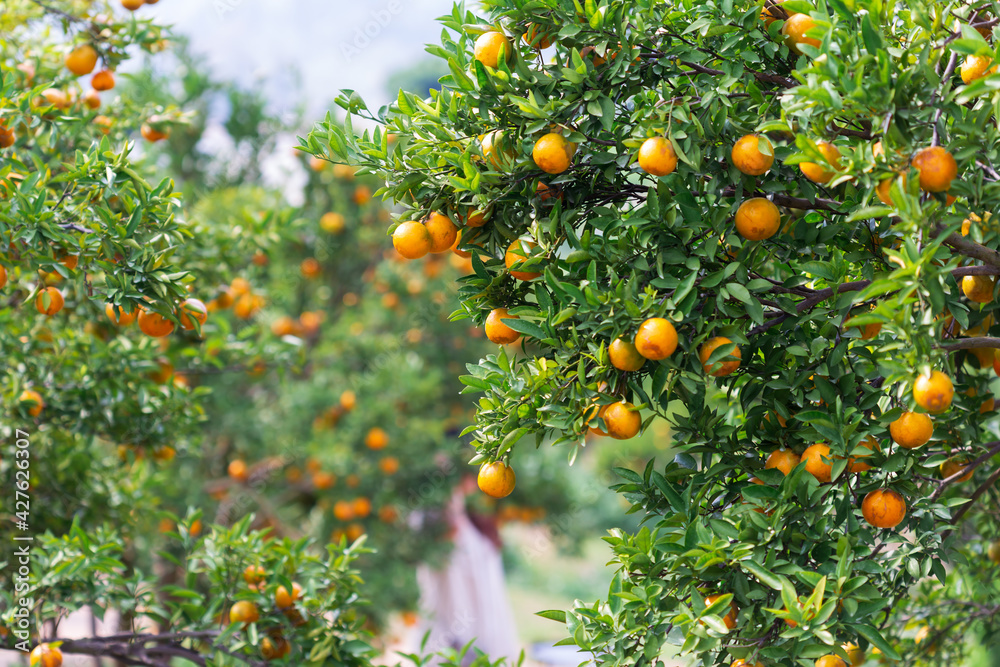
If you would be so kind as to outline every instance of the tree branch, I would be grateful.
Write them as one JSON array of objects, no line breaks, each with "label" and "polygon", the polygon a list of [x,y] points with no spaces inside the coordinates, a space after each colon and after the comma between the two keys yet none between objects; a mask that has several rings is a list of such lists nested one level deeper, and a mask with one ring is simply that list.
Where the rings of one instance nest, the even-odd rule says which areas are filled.
[{"label": "tree branch", "polygon": [[[955,473],[941,481],[936,489],[928,499],[932,501],[936,500],[943,492],[947,486],[957,481],[966,474],[970,472],[997,453],[1000,452],[1000,441],[993,441],[982,445],[985,447],[991,447],[988,451],[967,464],[961,469]],[[969,505],[985,491],[985,487],[980,487],[967,504],[952,518],[952,523],[956,522],[966,510]],[[1000,475],[1000,467],[991,478],[994,482],[997,475]],[[991,481],[988,485],[993,485]]]},{"label": "tree branch", "polygon": [[[997,468],[983,484],[973,493],[968,502],[961,506],[951,520],[953,527],[985,492],[995,484],[1000,476],[1000,468]],[[946,532],[942,534],[942,539],[948,538],[955,528],[949,528]]]},{"label": "tree branch", "polygon": [[936,347],[941,350],[950,351],[965,349],[1000,348],[1000,338],[994,337],[976,336],[978,337],[963,338],[952,343],[936,345]]},{"label": "tree branch", "polygon": [[[992,267],[1000,268],[1000,255],[997,251],[978,244],[956,233],[952,233],[944,240],[944,244],[952,248],[961,254],[971,258],[976,259]],[[939,226],[936,231],[939,235],[943,232]]]}]

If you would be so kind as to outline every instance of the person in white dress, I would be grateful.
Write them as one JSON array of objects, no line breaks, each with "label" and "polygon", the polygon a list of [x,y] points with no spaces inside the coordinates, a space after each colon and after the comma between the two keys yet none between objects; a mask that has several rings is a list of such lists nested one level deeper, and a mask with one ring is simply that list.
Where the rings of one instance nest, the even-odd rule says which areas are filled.
[{"label": "person in white dress", "polygon": [[445,562],[436,567],[431,564],[421,564],[417,570],[417,580],[420,592],[423,623],[421,634],[430,631],[427,647],[430,651],[461,647],[475,638],[474,646],[494,660],[504,657],[515,665],[521,651],[511,609],[507,598],[499,537],[495,521],[487,517],[471,517],[466,508],[466,496],[476,490],[476,480],[468,475],[455,490],[445,510],[446,519],[451,526],[454,545]]}]

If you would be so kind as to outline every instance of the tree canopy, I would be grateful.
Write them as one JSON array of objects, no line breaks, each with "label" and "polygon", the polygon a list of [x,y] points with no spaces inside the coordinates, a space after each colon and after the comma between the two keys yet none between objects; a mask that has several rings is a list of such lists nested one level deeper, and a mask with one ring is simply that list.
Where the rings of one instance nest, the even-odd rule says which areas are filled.
[{"label": "tree canopy", "polygon": [[350,90],[337,99],[346,121],[327,117],[302,143],[318,157],[357,164],[386,181],[379,194],[403,207],[389,231],[403,256],[418,257],[433,245],[443,215],[460,228],[459,249],[472,253],[473,270],[463,280],[456,320],[471,320],[505,348],[483,358],[461,381],[480,399],[472,434],[491,494],[510,491],[505,464],[517,469],[542,444],[562,446],[572,462],[582,446],[615,447],[587,437],[589,430],[627,440],[658,418],[670,422],[678,455],[634,471],[621,469],[620,491],[646,526],[607,537],[618,567],[606,600],[546,616],[565,621],[572,640],[602,664],[655,664],[668,646],[705,664],[858,664],[866,658],[954,663],[998,644],[997,576],[987,552],[1000,533],[995,508],[1000,446],[993,398],[998,234],[990,213],[998,201],[998,78],[993,72],[995,15],[990,3],[805,1],[704,3],[643,0],[486,0],[479,15],[457,4],[429,52],[445,60],[450,71],[426,97],[401,91],[395,103],[376,112]]}]

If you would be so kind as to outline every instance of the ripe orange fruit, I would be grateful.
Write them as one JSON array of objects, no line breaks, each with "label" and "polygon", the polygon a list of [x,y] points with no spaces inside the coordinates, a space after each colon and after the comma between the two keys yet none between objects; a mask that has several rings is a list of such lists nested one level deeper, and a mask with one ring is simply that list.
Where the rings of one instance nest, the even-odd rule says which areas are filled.
[{"label": "ripe orange fruit", "polygon": [[280,337],[297,334],[298,330],[297,322],[289,316],[279,316],[271,325],[271,330],[274,335]]},{"label": "ripe orange fruit", "polygon": [[355,516],[359,518],[364,518],[370,515],[372,507],[370,500],[364,497],[359,497],[352,502],[352,506]]},{"label": "ripe orange fruit", "polygon": [[88,108],[94,110],[98,109],[101,105],[101,100],[99,92],[93,89],[87,90],[82,99],[84,105]]},{"label": "ripe orange fruit", "polygon": [[474,58],[487,67],[497,69],[502,50],[504,61],[509,61],[513,53],[513,48],[511,42],[504,34],[497,31],[489,31],[479,36],[474,45]]},{"label": "ripe orange fruit", "polygon": [[628,402],[620,401],[605,406],[601,415],[604,420],[608,435],[613,438],[621,440],[633,438],[640,431],[642,420],[639,411],[634,405]]},{"label": "ripe orange fruit", "polygon": [[529,281],[540,276],[541,272],[518,270],[514,270],[514,267],[525,263],[530,255],[530,250],[537,246],[534,242],[518,239],[512,242],[505,253],[505,264],[513,277],[519,280]]},{"label": "ripe orange fruit", "polygon": [[714,337],[703,344],[699,353],[699,357],[704,369],[705,373],[715,377],[728,376],[737,370],[740,365],[741,356],[741,352],[738,346],[728,356],[735,357],[734,361],[725,359],[714,362],[710,367],[708,361],[714,351],[719,347],[732,344],[731,340],[725,337]]},{"label": "ripe orange fruit", "polygon": [[356,407],[356,396],[354,392],[350,390],[345,390],[339,398],[339,403],[345,410],[350,411]]},{"label": "ripe orange fruit", "polygon": [[159,129],[155,128],[148,123],[144,123],[140,129],[140,133],[143,138],[152,143],[156,143],[169,137],[169,129]]},{"label": "ripe orange fruit", "polygon": [[63,655],[60,649],[55,647],[51,647],[48,643],[43,643],[36,646],[31,652],[29,658],[30,667],[60,667],[63,662]]},{"label": "ripe orange fruit", "polygon": [[852,667],[858,667],[865,662],[866,656],[866,652],[853,642],[850,642],[842,645],[843,650],[847,653],[849,662]]},{"label": "ripe orange fruit", "polygon": [[247,279],[240,277],[236,277],[231,282],[229,289],[232,297],[235,298],[251,293],[251,285]]},{"label": "ripe orange fruit", "polygon": [[993,63],[993,59],[989,56],[977,55],[968,55],[964,61],[960,68],[960,72],[962,80],[966,84],[996,72],[997,68]]},{"label": "ripe orange fruit", "polygon": [[319,222],[321,229],[329,233],[337,234],[343,231],[346,225],[345,217],[341,214],[336,212],[327,212],[322,215]]},{"label": "ripe orange fruit", "polygon": [[485,327],[487,338],[492,342],[498,344],[510,344],[515,342],[520,338],[521,334],[510,327],[501,320],[506,319],[519,319],[518,316],[508,314],[507,308],[496,308],[491,311],[488,316],[485,323]]},{"label": "ripe orange fruit", "polygon": [[805,463],[806,469],[811,474],[821,483],[828,483],[831,481],[832,469],[832,459],[829,446],[823,443],[818,443],[809,447],[803,452],[801,460]]},{"label": "ripe orange fruit", "polygon": [[592,433],[606,438],[609,434],[597,425],[590,426],[595,417],[603,419],[604,413],[607,406],[601,406],[593,405],[584,410],[585,425],[589,426],[589,430]]},{"label": "ripe orange fruit", "polygon": [[[834,176],[834,171],[828,171],[827,168],[816,163],[808,162],[803,162],[799,164],[800,171],[810,180],[816,183],[823,184],[828,183]],[[831,143],[825,141],[821,141],[817,143],[817,148],[829,164],[836,170],[841,170],[840,155],[839,150]],[[800,14],[796,16],[805,16]]]},{"label": "ripe orange fruit", "polygon": [[[962,455],[950,457],[940,465],[939,470],[943,480],[963,470],[969,462],[968,458]],[[972,478],[974,471],[970,469],[968,472],[957,479],[958,482],[965,482]]]},{"label": "ripe orange fruit", "polygon": [[952,180],[957,177],[957,164],[954,158],[947,150],[940,146],[932,146],[920,150],[912,157],[912,165],[919,173],[919,180],[921,189],[928,192],[945,192],[950,189]]},{"label": "ripe orange fruit", "polygon": [[89,44],[84,44],[72,50],[65,58],[64,62],[67,69],[77,76],[88,74],[94,70],[98,59],[98,54],[94,47]]},{"label": "ripe orange fruit", "polygon": [[851,473],[858,473],[867,471],[871,469],[871,465],[860,460],[870,457],[875,451],[880,450],[878,442],[874,437],[870,436],[861,441],[858,446],[869,449],[872,453],[867,454],[863,453],[856,456],[849,456],[847,470]]},{"label": "ripe orange fruit", "polygon": [[[751,134],[742,137],[735,143],[731,151],[731,159],[734,166],[744,174],[754,176],[764,175],[772,166],[774,159],[773,147],[767,138],[759,135]],[[761,145],[766,149],[767,155],[760,150]]]},{"label": "ripe orange fruit", "polygon": [[431,237],[431,245],[430,252],[435,253],[441,253],[451,249],[458,239],[458,227],[446,216],[439,213],[433,213],[424,225]]},{"label": "ripe orange fruit", "polygon": [[818,659],[814,662],[815,667],[848,667],[847,662],[837,655],[835,654],[828,654]]},{"label": "ripe orange fruit", "polygon": [[941,372],[935,370],[929,375],[920,375],[913,384],[913,396],[916,403],[929,412],[935,414],[943,412],[950,407],[954,394],[953,384],[949,377]]},{"label": "ripe orange fruit", "polygon": [[146,4],[146,0],[121,0],[121,3],[124,8],[130,11],[135,11],[141,7]]},{"label": "ripe orange fruit", "polygon": [[870,525],[880,528],[891,528],[897,526],[906,516],[906,504],[904,499],[898,492],[888,489],[878,489],[867,494],[862,502],[862,515]]},{"label": "ripe orange fruit", "polygon": [[400,466],[399,461],[396,457],[389,456],[383,458],[378,462],[378,466],[381,472],[386,475],[392,475],[398,472]]},{"label": "ripe orange fruit", "polygon": [[1000,564],[1000,539],[990,544],[987,550],[987,555],[990,561],[996,564]]},{"label": "ripe orange fruit", "polygon": [[311,480],[314,487],[319,490],[326,490],[332,488],[336,482],[336,476],[331,473],[324,471],[317,471],[311,474]]},{"label": "ripe orange fruit", "polygon": [[235,302],[233,311],[235,316],[241,319],[251,319],[259,310],[263,304],[263,298],[258,295],[247,293],[238,297]]},{"label": "ripe orange fruit", "polygon": [[648,318],[639,327],[634,342],[639,354],[648,359],[655,360],[661,360],[670,356],[678,346],[678,337],[674,326],[667,320],[663,318]]},{"label": "ripe orange fruit", "polygon": [[110,321],[120,327],[128,326],[136,320],[139,310],[135,310],[131,313],[125,312],[122,307],[117,307],[113,304],[107,303],[105,307],[105,312]]},{"label": "ripe orange fruit", "polygon": [[229,612],[230,623],[242,623],[246,625],[253,623],[259,620],[259,612],[255,604],[246,600],[242,600],[234,603]]},{"label": "ripe orange fruit", "polygon": [[[931,627],[925,625],[921,626],[914,637],[914,644],[919,645],[929,638],[931,634]],[[937,651],[937,645],[936,642],[930,644],[925,650],[928,655],[934,655]]]},{"label": "ripe orange fruit", "polygon": [[0,266],[0,288],[2,288],[6,285],[7,281],[7,272],[4,267]]},{"label": "ripe orange fruit", "polygon": [[533,23],[528,25],[527,29],[523,36],[523,40],[533,48],[540,50],[548,48],[553,44],[552,35],[536,24]]},{"label": "ripe orange fruit", "polygon": [[[738,609],[734,602],[731,602],[731,610],[723,617],[723,621],[728,629],[733,629],[736,624],[736,617],[738,613]],[[706,607],[711,605],[722,596],[719,594],[711,595],[705,598]]]},{"label": "ripe orange fruit", "polygon": [[318,278],[322,273],[322,267],[317,259],[310,257],[303,260],[300,264],[300,272],[303,277],[310,280]]},{"label": "ripe orange fruit", "polygon": [[[779,414],[774,413],[776,418],[779,425],[783,428],[787,427],[787,420]],[[771,416],[770,414],[766,414],[765,419],[770,423]]]},{"label": "ripe orange fruit", "polygon": [[477,481],[480,490],[494,498],[502,498],[508,496],[515,488],[516,477],[512,468],[505,463],[500,461],[483,464],[479,471]]},{"label": "ripe orange fruit", "polygon": [[399,517],[399,512],[394,506],[389,505],[379,508],[378,515],[379,519],[385,523],[394,523]]},{"label": "ripe orange fruit", "polygon": [[[858,459],[867,459],[872,454],[859,454],[856,456],[847,456],[847,472],[866,472],[872,469],[872,466]],[[881,450],[876,439],[873,436],[869,436],[858,443],[858,447],[863,447],[874,453]]]},{"label": "ripe orange fruit", "polygon": [[261,655],[267,660],[279,659],[290,654],[291,648],[290,643],[282,636],[273,637],[267,636],[262,638],[260,643]]},{"label": "ripe orange fruit", "polygon": [[42,97],[45,102],[54,107],[61,110],[68,109],[71,103],[69,96],[64,91],[53,88],[48,88],[42,91]]},{"label": "ripe orange fruit", "polygon": [[361,524],[353,523],[347,527],[346,534],[348,541],[353,542],[360,538],[364,533],[364,528]]},{"label": "ripe orange fruit", "polygon": [[40,290],[36,297],[35,303],[36,309],[39,313],[47,316],[51,316],[61,311],[64,306],[64,299],[60,289],[53,287],[47,287]]},{"label": "ripe orange fruit", "polygon": [[663,137],[653,137],[645,140],[638,151],[638,164],[645,172],[658,177],[668,175],[676,169],[678,159],[670,141]]},{"label": "ripe orange fruit", "polygon": [[285,586],[279,585],[276,590],[275,595],[275,604],[280,609],[286,609],[291,607],[297,600],[301,598],[303,591],[301,585],[296,582],[292,582],[292,589],[290,593]]},{"label": "ripe orange fruit", "polygon": [[817,48],[820,46],[820,40],[815,38],[806,36],[807,32],[816,26],[815,21],[807,14],[798,13],[788,17],[781,29],[781,33],[787,46],[795,53],[801,55],[802,52],[800,47],[804,44]]},{"label": "ripe orange fruit", "polygon": [[608,349],[610,361],[615,368],[624,371],[637,371],[643,366],[646,360],[638,351],[634,344],[621,338],[617,338],[610,344]]},{"label": "ripe orange fruit", "polygon": [[738,659],[732,663],[731,663],[730,667],[766,667],[761,662],[754,663],[749,663],[742,659]]},{"label": "ripe orange fruit", "polygon": [[536,165],[548,174],[558,174],[567,170],[571,163],[571,159],[575,151],[576,145],[569,142],[560,134],[550,132],[538,139],[533,148],[532,157]]},{"label": "ripe orange fruit", "polygon": [[781,448],[771,452],[765,463],[765,469],[777,469],[787,476],[800,462],[800,457],[792,451],[788,449]]},{"label": "ripe orange fruit", "polygon": [[[896,205],[891,196],[891,188],[895,177],[889,177],[881,181],[876,188],[876,194],[882,203],[888,206],[894,206]],[[897,176],[902,179],[901,184],[901,188],[905,190],[907,179],[906,173],[902,173]]]},{"label": "ripe orange fruit", "polygon": [[259,565],[251,565],[246,567],[243,573],[243,577],[246,583],[251,586],[256,586],[264,581],[266,574],[265,569]]},{"label": "ripe orange fruit", "polygon": [[779,230],[781,221],[779,209],[769,200],[757,197],[744,201],[738,209],[735,218],[736,231],[746,240],[757,241],[769,238]]},{"label": "ripe orange fruit", "polygon": [[37,391],[28,389],[22,392],[18,399],[19,404],[26,405],[29,414],[33,417],[38,417],[45,406],[44,401],[41,396]]},{"label": "ripe orange fruit", "polygon": [[992,276],[972,275],[962,277],[961,286],[962,290],[966,297],[972,301],[978,303],[990,303],[993,299],[995,280]]},{"label": "ripe orange fruit", "polygon": [[335,518],[341,521],[348,521],[354,518],[353,505],[346,501],[338,501],[334,504],[333,513]]},{"label": "ripe orange fruit", "polygon": [[229,477],[234,480],[240,482],[246,482],[249,476],[249,472],[247,464],[242,459],[235,459],[228,464],[227,471]]},{"label": "ripe orange fruit", "polygon": [[191,330],[195,329],[195,321],[197,321],[199,327],[204,325],[207,320],[208,312],[206,305],[201,300],[193,298],[188,298],[181,303],[178,310],[178,315],[182,328],[186,330]]},{"label": "ripe orange fruit", "polygon": [[141,331],[147,335],[155,338],[164,337],[172,333],[175,327],[174,323],[165,317],[156,312],[144,309],[140,309],[138,316],[138,324]]},{"label": "ripe orange fruit", "polygon": [[306,335],[313,336],[317,334],[325,318],[325,314],[321,311],[305,311],[299,317],[299,323]]},{"label": "ripe orange fruit", "polygon": [[113,89],[115,85],[114,73],[106,69],[96,72],[91,79],[91,86],[94,91],[105,91]]},{"label": "ripe orange fruit", "polygon": [[168,445],[161,445],[154,448],[152,455],[152,457],[156,462],[163,463],[167,463],[173,460],[176,455],[176,450],[172,447]]},{"label": "ripe orange fruit", "polygon": [[392,235],[393,244],[398,253],[408,259],[418,259],[429,253],[433,245],[433,240],[430,233],[424,225],[416,221],[409,221],[399,224]]},{"label": "ripe orange fruit", "polygon": [[509,147],[505,146],[505,136],[503,132],[499,130],[495,130],[485,134],[480,138],[481,144],[481,151],[483,155],[495,168],[499,170],[503,168],[505,160],[513,157],[513,153]]},{"label": "ripe orange fruit", "polygon": [[15,143],[16,135],[14,131],[8,128],[0,121],[0,149],[10,147]]},{"label": "ripe orange fruit", "polygon": [[173,377],[175,373],[175,370],[172,364],[165,360],[157,361],[157,370],[149,373],[149,378],[154,382],[162,385],[168,383]]},{"label": "ripe orange fruit", "polygon": [[308,164],[310,168],[315,172],[320,172],[324,170],[327,165],[327,161],[322,158],[314,156],[310,156],[308,159]]},{"label": "ripe orange fruit", "polygon": [[386,447],[389,443],[389,438],[386,432],[380,427],[377,426],[370,429],[365,436],[365,444],[369,449],[376,450],[380,450]]},{"label": "ripe orange fruit", "polygon": [[782,0],[766,0],[764,5],[761,10],[760,15],[760,20],[764,22],[768,27],[776,20],[784,20],[788,17],[797,13],[786,10],[781,7]]},{"label": "ripe orange fruit", "polygon": [[905,412],[890,425],[889,429],[892,440],[904,448],[911,449],[918,447],[929,441],[933,433],[933,423],[930,417],[923,413]]},{"label": "ripe orange fruit", "polygon": [[469,227],[483,227],[486,223],[485,213],[479,210],[474,210],[467,214],[465,221],[465,225]]}]

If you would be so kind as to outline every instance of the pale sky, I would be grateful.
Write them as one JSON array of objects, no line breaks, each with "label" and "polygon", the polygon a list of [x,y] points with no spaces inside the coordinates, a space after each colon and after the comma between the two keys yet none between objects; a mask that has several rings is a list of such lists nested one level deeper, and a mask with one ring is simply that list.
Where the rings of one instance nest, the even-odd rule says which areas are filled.
[{"label": "pale sky", "polygon": [[[301,77],[302,89],[310,114],[319,118],[342,87],[358,90],[374,110],[389,101],[385,83],[392,73],[431,57],[423,51],[424,43],[437,42],[442,28],[434,19],[451,11],[453,0],[163,0],[139,10],[189,37],[195,53],[204,55],[211,70],[220,78],[247,83],[264,79],[277,107],[281,107],[281,97],[294,97],[296,69]],[[288,99],[288,108],[300,100]]]}]

